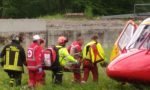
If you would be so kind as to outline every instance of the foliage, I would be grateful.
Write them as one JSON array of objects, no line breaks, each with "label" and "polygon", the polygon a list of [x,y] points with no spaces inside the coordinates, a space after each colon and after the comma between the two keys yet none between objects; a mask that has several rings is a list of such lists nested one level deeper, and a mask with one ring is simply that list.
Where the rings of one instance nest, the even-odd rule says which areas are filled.
[{"label": "foliage", "polygon": [[87,17],[91,17],[94,15],[103,15],[118,14],[129,13],[133,13],[133,8],[135,3],[147,3],[150,1],[148,0],[0,0],[0,17],[3,18],[31,18],[48,15],[62,14],[67,13],[75,13],[84,12]]},{"label": "foliage", "polygon": [[58,14],[54,14],[56,15],[49,15],[37,17],[40,19],[60,19],[64,18],[64,15]]}]

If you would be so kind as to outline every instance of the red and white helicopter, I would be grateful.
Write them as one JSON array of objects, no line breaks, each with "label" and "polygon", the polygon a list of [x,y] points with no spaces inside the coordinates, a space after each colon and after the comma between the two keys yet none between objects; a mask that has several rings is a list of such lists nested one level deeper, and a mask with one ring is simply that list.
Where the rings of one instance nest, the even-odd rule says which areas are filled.
[{"label": "red and white helicopter", "polygon": [[130,41],[132,37],[134,34],[134,33],[136,30],[138,26],[136,23],[135,24],[133,20],[129,20],[126,24],[119,36],[116,41],[113,47],[112,54],[111,52],[110,61],[111,61],[119,55],[124,52],[126,46]]},{"label": "red and white helicopter", "polygon": [[[113,55],[115,56],[108,66],[106,70],[107,74],[109,77],[118,81],[124,82],[135,83],[149,84],[150,82],[150,18],[147,18],[140,24],[136,30],[137,31],[133,31],[135,30],[135,25],[133,24],[129,25],[121,34],[115,44],[116,46],[114,47],[118,48],[117,54],[115,54]],[[133,29],[129,28],[129,31],[128,28],[129,26],[133,27]],[[115,53],[115,49],[114,52]]]}]

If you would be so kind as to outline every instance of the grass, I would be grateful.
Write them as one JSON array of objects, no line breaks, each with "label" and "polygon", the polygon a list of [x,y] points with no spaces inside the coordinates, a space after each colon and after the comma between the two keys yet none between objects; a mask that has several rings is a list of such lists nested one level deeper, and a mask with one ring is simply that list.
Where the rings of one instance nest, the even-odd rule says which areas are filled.
[{"label": "grass", "polygon": [[60,14],[57,14],[53,15],[49,15],[37,17],[40,19],[63,19],[64,17],[64,15]]},{"label": "grass", "polygon": [[68,17],[63,14],[56,14],[52,15],[48,15],[37,17],[39,19],[46,19],[53,20],[66,19],[64,20],[68,19],[66,20],[70,19],[73,20],[71,19],[76,20],[83,20],[96,19],[100,19],[100,16],[91,16],[93,15],[87,16],[87,15],[83,17],[74,17],[76,16],[72,17]]},{"label": "grass", "polygon": [[[71,83],[72,78],[73,80],[72,73],[66,72],[64,73],[63,80],[63,84],[61,85],[53,85],[51,82],[51,73],[50,71],[46,71],[46,85],[42,86],[37,86],[36,90],[137,90],[134,86],[130,84],[125,84],[127,85],[122,86],[117,82],[116,81],[111,79],[107,76],[105,70],[107,69],[100,67],[100,66],[98,63],[99,69],[99,81],[98,83],[94,83],[92,80],[92,76],[90,74],[90,76],[87,83],[85,84],[81,84]],[[1,69],[3,68],[0,68],[1,73],[0,74],[0,90],[27,90],[29,89],[24,89],[19,87],[15,87],[10,89],[8,84],[9,80],[9,78],[7,74]],[[26,71],[23,75],[22,82],[22,86],[26,86],[28,81],[28,75],[27,70],[24,71]],[[105,49],[106,54],[107,58],[109,57],[110,49]],[[144,87],[144,90],[150,90],[150,87]]]}]

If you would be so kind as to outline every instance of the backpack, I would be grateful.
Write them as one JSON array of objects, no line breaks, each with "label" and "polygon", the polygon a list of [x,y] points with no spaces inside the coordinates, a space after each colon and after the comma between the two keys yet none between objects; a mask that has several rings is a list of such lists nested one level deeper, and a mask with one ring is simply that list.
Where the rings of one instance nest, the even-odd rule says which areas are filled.
[{"label": "backpack", "polygon": [[70,47],[69,45],[67,49],[70,54],[72,49],[73,51],[73,53],[77,53],[78,52],[77,47],[78,46],[80,45],[70,45]]},{"label": "backpack", "polygon": [[68,52],[70,53],[71,47],[71,45],[67,47]]},{"label": "backpack", "polygon": [[56,58],[56,53],[54,47],[49,47],[44,51],[43,55],[44,59],[43,62],[45,67],[51,67],[54,62],[55,62]]},{"label": "backpack", "polygon": [[[101,61],[103,61],[103,59],[98,51],[97,47],[97,43],[95,43],[86,47],[88,48],[86,49],[87,51],[86,50],[86,55],[87,55],[89,51],[89,56],[92,61],[92,50],[94,55],[94,56],[93,60],[94,58],[94,62],[92,63],[97,63]],[[99,59],[97,60],[96,58],[98,55]]]}]

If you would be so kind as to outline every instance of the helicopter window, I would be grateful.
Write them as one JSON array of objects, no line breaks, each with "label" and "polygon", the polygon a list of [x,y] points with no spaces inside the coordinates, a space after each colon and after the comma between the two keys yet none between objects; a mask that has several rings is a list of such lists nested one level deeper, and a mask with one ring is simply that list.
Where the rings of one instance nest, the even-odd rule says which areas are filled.
[{"label": "helicopter window", "polygon": [[143,44],[140,48],[150,49],[150,33],[146,38],[145,42]]},{"label": "helicopter window", "polygon": [[[135,45],[135,48],[139,48],[142,45],[142,47],[141,48],[147,48],[147,45],[150,37],[148,35],[150,34],[150,25],[147,25],[144,27],[144,29],[141,34],[140,37],[137,40]],[[148,37],[147,36],[148,36]],[[143,44],[143,45],[142,44]]]},{"label": "helicopter window", "polygon": [[132,24],[128,24],[128,25],[126,29],[122,35],[118,43],[120,48],[123,49],[129,42],[130,41],[134,31],[134,26]]}]

